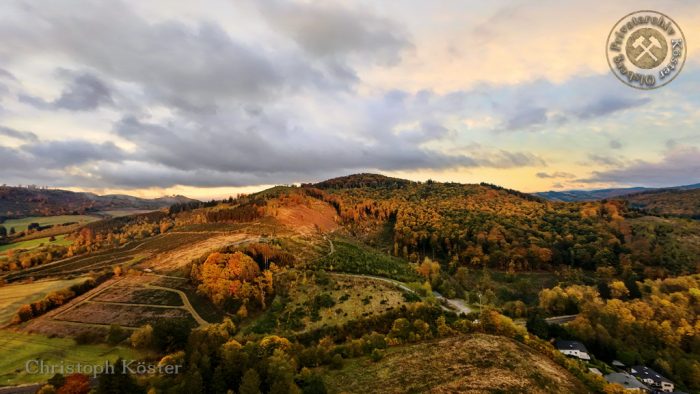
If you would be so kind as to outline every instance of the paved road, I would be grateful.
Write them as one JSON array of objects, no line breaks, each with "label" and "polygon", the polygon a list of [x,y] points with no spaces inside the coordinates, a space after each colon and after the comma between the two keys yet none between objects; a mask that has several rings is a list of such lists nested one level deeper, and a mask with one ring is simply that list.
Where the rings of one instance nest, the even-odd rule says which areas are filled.
[{"label": "paved road", "polygon": [[576,314],[572,315],[566,315],[558,316],[547,318],[544,320],[549,324],[564,324],[573,321],[578,315],[579,314]]}]

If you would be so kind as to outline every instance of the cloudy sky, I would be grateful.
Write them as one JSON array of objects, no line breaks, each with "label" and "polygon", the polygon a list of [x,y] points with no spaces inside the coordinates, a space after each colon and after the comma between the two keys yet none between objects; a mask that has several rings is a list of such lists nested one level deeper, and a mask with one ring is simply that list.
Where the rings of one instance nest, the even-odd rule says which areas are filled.
[{"label": "cloudy sky", "polygon": [[[318,180],[367,170],[411,179],[493,183],[526,191],[635,185],[666,186],[700,182],[700,49],[700,3],[694,0],[593,2],[587,1],[316,1],[239,0],[179,1],[3,0],[0,4],[0,183],[41,185],[99,192],[123,192],[144,196],[178,193],[203,198],[259,189],[267,185]],[[604,51],[606,36],[620,17],[638,9],[652,9],[671,15],[684,31],[688,46],[688,59],[680,76],[663,88],[647,92],[626,87],[610,73]]]}]

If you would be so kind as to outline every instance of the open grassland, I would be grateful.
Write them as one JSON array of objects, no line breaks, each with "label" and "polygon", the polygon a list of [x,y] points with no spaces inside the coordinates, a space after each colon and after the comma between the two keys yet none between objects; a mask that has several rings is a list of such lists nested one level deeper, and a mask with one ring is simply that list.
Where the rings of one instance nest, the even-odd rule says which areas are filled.
[{"label": "open grassland", "polygon": [[340,238],[333,239],[334,252],[320,259],[318,263],[318,268],[322,268],[330,271],[379,276],[390,278],[405,282],[419,281],[420,278],[413,267],[405,261],[386,254],[348,239]]},{"label": "open grassland", "polygon": [[549,359],[524,345],[507,338],[481,334],[448,338],[390,348],[382,360],[375,362],[366,357],[348,360],[342,370],[326,372],[324,379],[330,393],[416,393],[420,392],[441,393],[584,393],[588,392],[581,382],[564,369]]},{"label": "open grassland", "polygon": [[341,325],[349,321],[384,313],[399,307],[407,302],[403,290],[389,283],[374,279],[341,275],[329,275],[315,276],[308,272],[291,284],[286,295],[277,297],[270,309],[246,325],[250,331],[259,332],[298,333],[329,326]]},{"label": "open grassland", "polygon": [[13,284],[0,287],[0,326],[8,324],[21,305],[28,304],[40,300],[49,293],[55,291],[65,289],[75,284],[85,281],[87,277],[83,277],[65,280],[49,280],[30,283]]},{"label": "open grassland", "polygon": [[39,247],[53,245],[59,245],[66,246],[70,245],[73,241],[66,239],[65,235],[60,235],[56,236],[54,241],[51,241],[49,237],[35,239],[8,244],[0,245],[0,255],[5,255],[12,250],[31,250]]},{"label": "open grassland", "polygon": [[25,363],[29,360],[42,360],[47,365],[60,365],[61,362],[75,364],[79,362],[84,365],[92,365],[103,364],[107,360],[114,362],[119,357],[129,360],[143,358],[143,354],[133,349],[125,347],[116,347],[105,345],[77,345],[74,340],[67,338],[51,338],[41,335],[21,333],[8,330],[0,330],[0,385],[1,386],[47,381],[53,374],[30,374],[25,371]]},{"label": "open grassland", "polygon": [[62,225],[68,223],[72,223],[85,224],[102,219],[98,216],[86,215],[60,215],[58,216],[36,217],[29,217],[18,219],[13,219],[7,220],[3,223],[0,223],[2,225],[9,231],[10,228],[14,228],[16,232],[25,231],[31,223],[37,223],[41,226],[56,225]]}]

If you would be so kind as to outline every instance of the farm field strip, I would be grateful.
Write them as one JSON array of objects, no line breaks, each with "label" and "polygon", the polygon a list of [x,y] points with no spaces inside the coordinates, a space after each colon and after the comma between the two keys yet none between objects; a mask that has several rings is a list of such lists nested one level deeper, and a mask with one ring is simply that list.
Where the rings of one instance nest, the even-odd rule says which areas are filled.
[{"label": "farm field strip", "polygon": [[75,222],[82,224],[93,222],[102,219],[101,217],[92,215],[57,215],[59,216],[35,217],[28,217],[20,219],[10,219],[0,224],[6,227],[6,229],[14,228],[16,232],[20,232],[26,230],[31,223],[37,223],[41,226],[54,225],[58,225]]},{"label": "farm field strip", "polygon": [[[34,276],[40,276],[42,277],[59,274],[70,274],[87,272],[96,268],[107,268],[110,264],[114,264],[120,259],[126,260],[134,257],[139,253],[134,253],[143,250],[150,253],[154,253],[165,250],[169,250],[174,246],[188,243],[207,238],[209,234],[203,233],[184,234],[180,233],[167,233],[157,235],[143,240],[133,241],[118,249],[112,249],[85,256],[80,256],[72,257],[47,264],[30,268],[14,273],[7,274],[4,278],[11,281]],[[120,263],[124,261],[118,261]]]}]

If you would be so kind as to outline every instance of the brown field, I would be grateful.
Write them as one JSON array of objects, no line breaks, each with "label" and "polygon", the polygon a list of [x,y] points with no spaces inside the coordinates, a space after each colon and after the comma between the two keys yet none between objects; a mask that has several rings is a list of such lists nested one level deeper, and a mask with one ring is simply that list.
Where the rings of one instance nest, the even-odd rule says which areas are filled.
[{"label": "brown field", "polygon": [[190,314],[186,310],[178,308],[165,308],[142,305],[118,304],[88,301],[80,304],[69,310],[56,316],[54,320],[93,324],[99,324],[103,325],[118,324],[124,327],[136,328],[163,318],[189,318]]},{"label": "brown field", "polygon": [[140,267],[151,269],[158,272],[165,273],[172,273],[176,272],[188,264],[194,259],[220,248],[229,245],[256,241],[258,237],[243,233],[229,234],[220,234],[212,235],[208,233],[171,233],[179,235],[204,235],[204,238],[197,237],[182,243],[177,247],[156,254],[140,264]]},{"label": "brown field", "polygon": [[281,224],[302,234],[317,234],[319,230],[323,232],[330,232],[336,230],[338,227],[336,211],[330,204],[316,200],[310,200],[309,206],[302,204],[291,206],[283,206],[276,209],[275,217]]},{"label": "brown field", "polygon": [[111,279],[96,288],[60,307],[32,320],[21,327],[23,331],[47,335],[72,336],[87,332],[96,332],[105,333],[110,324],[117,324],[125,328],[136,328],[160,319],[184,318],[201,325],[209,324],[199,316],[182,289],[187,290],[187,281],[177,277],[166,277],[149,274],[132,273],[122,277]]},{"label": "brown field", "polygon": [[473,334],[389,348],[381,361],[373,362],[367,357],[348,360],[341,371],[326,371],[324,379],[330,393],[398,393],[415,392],[448,393],[587,393],[585,386],[567,371],[549,359],[524,345],[507,338],[481,334]]},{"label": "brown field", "polygon": [[146,305],[175,306],[182,306],[183,304],[181,297],[177,293],[165,290],[157,289],[142,289],[134,287],[122,286],[112,286],[91,299],[92,301],[105,302],[111,302]]}]

